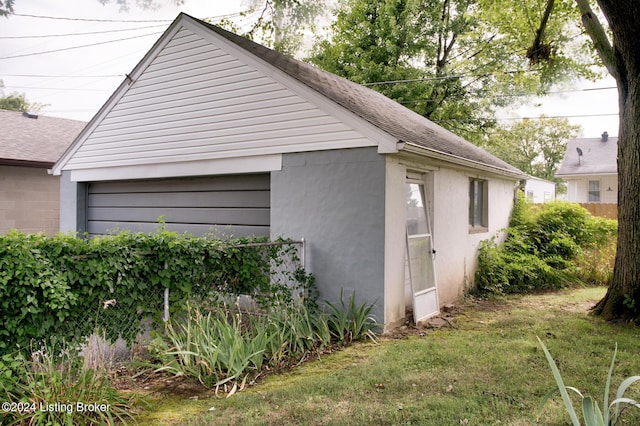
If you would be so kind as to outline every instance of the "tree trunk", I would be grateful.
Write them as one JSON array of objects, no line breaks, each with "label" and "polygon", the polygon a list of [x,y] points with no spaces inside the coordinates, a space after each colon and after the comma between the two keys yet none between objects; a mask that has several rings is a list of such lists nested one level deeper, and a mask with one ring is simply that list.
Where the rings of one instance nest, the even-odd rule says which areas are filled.
[{"label": "tree trunk", "polygon": [[614,37],[613,45],[617,84],[619,95],[620,122],[618,138],[618,241],[613,276],[606,295],[594,308],[593,312],[607,320],[628,321],[640,322],[640,27],[635,19],[640,15],[640,2],[636,0],[597,0],[608,21]]}]

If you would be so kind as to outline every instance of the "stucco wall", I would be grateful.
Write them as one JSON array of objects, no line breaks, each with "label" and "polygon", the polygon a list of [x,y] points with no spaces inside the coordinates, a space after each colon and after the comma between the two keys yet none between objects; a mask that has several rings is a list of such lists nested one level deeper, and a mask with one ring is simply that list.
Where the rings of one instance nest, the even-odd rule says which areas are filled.
[{"label": "stucco wall", "polygon": [[[463,171],[442,168],[434,173],[434,216],[433,220],[434,246],[437,250],[436,269],[440,301],[441,305],[458,300],[467,288],[473,284],[475,272],[477,268],[477,252],[481,241],[491,238],[508,226],[514,199],[515,182]],[[488,179],[488,210],[489,218],[487,232],[470,233],[468,225],[469,215],[469,178]]]},{"label": "stucco wall", "polygon": [[290,154],[283,155],[283,170],[271,173],[271,237],[281,236],[295,239],[306,238],[307,268],[315,277],[321,300],[337,301],[343,288],[347,297],[355,290],[358,302],[376,303],[374,314],[379,321],[383,320],[384,289],[385,167],[385,158],[374,147]]},{"label": "stucco wall", "polygon": [[48,174],[46,169],[28,167],[6,166],[0,166],[0,233],[5,233],[13,228],[28,233],[34,233],[43,232],[49,235],[55,234],[59,229],[59,178]]}]

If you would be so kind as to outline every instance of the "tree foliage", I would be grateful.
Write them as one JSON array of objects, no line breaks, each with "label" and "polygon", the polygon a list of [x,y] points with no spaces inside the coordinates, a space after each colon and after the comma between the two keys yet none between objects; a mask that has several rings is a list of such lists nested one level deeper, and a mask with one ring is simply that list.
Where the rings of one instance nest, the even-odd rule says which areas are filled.
[{"label": "tree foliage", "polygon": [[37,112],[46,105],[39,103],[32,103],[27,101],[26,97],[24,93],[13,92],[9,94],[5,94],[3,90],[4,84],[2,80],[0,80],[0,109],[16,111],[27,112]]},{"label": "tree foliage", "polygon": [[491,131],[484,145],[486,150],[530,175],[544,179],[559,182],[560,180],[555,178],[555,173],[566,149],[567,141],[578,136],[581,128],[577,125],[571,125],[567,119],[548,118],[543,116],[540,120],[523,119],[508,126],[501,126]]},{"label": "tree foliage", "polygon": [[[317,41],[309,60],[321,68],[377,90],[428,118],[477,143],[482,134],[496,124],[492,118],[495,107],[515,102],[520,94],[529,95],[543,92],[555,83],[579,76],[594,77],[590,58],[579,53],[587,49],[571,49],[559,50],[558,60],[531,67],[524,55],[529,38],[523,32],[534,34],[533,24],[539,14],[540,0],[527,0],[522,2],[471,0],[386,0],[375,2],[364,0],[344,0],[338,10],[328,38]],[[567,34],[578,35],[573,39],[577,46],[581,31],[569,28],[566,20],[556,19],[554,14],[544,35],[553,38],[567,38]]]}]

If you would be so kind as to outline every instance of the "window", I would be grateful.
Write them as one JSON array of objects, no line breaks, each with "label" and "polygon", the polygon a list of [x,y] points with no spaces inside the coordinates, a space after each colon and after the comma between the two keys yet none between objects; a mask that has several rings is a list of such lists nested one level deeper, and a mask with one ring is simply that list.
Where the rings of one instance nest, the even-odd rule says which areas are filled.
[{"label": "window", "polygon": [[471,232],[478,232],[487,231],[488,225],[488,181],[477,179],[470,179],[469,198],[469,228]]},{"label": "window", "polygon": [[590,180],[588,183],[588,201],[591,202],[599,202],[600,200],[600,182],[597,180]]}]

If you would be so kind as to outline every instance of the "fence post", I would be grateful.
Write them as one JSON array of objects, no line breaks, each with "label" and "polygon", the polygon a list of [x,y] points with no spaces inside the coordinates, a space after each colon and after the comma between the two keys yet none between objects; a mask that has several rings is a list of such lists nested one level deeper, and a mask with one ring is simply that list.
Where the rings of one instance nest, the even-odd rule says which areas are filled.
[{"label": "fence post", "polygon": [[301,260],[301,265],[302,269],[306,272],[306,268],[305,255],[306,255],[305,250],[305,238],[301,238],[301,252],[300,256]]},{"label": "fence post", "polygon": [[165,323],[169,321],[169,288],[165,288],[164,293],[164,307],[163,320]]}]

